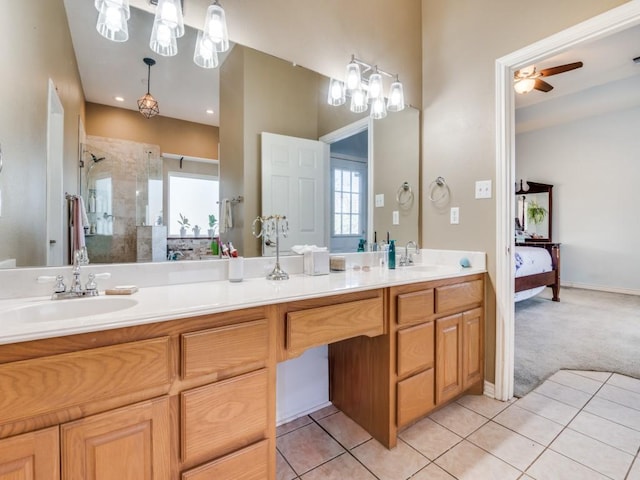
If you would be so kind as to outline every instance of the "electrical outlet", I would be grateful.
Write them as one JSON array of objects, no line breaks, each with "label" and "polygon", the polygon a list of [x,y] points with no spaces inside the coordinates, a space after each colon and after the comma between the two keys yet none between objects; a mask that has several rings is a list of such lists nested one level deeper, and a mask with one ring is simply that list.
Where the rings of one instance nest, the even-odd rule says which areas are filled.
[{"label": "electrical outlet", "polygon": [[393,211],[392,214],[392,224],[395,225],[399,225],[400,223],[399,211]]},{"label": "electrical outlet", "polygon": [[450,210],[450,224],[459,224],[459,207],[452,207]]},{"label": "electrical outlet", "polygon": [[492,180],[487,180],[483,181],[475,181],[475,199],[484,199],[491,198],[492,194]]},{"label": "electrical outlet", "polygon": [[376,194],[375,197],[375,207],[384,207],[384,194]]}]

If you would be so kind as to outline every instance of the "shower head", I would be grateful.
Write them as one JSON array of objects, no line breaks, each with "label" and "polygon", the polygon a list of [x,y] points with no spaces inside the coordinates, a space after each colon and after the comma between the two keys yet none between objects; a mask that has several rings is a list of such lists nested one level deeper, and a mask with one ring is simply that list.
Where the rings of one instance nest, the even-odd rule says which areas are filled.
[{"label": "shower head", "polygon": [[94,163],[97,163],[105,159],[105,157],[99,157],[101,158],[95,157],[97,156],[92,153],[90,153],[91,156]]}]

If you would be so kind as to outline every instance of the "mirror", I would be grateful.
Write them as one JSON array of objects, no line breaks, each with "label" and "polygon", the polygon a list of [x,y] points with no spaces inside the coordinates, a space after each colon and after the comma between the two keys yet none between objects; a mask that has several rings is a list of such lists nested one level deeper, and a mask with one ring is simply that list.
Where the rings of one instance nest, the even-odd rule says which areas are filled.
[{"label": "mirror", "polygon": [[[83,67],[77,61],[70,37],[66,34],[68,21],[65,6],[76,15],[79,9],[90,8],[93,17],[86,27],[97,36],[93,3],[80,0],[59,0],[48,2],[26,1],[13,3],[4,17],[13,19],[3,26],[14,44],[22,47],[3,53],[7,76],[0,93],[0,142],[4,156],[4,168],[0,175],[0,192],[2,203],[0,214],[0,261],[14,259],[18,267],[47,265],[49,238],[46,201],[48,144],[47,139],[47,81],[51,78],[63,105],[64,147],[61,185],[63,192],[82,194],[88,205],[97,180],[101,179],[101,190],[108,181],[97,175],[92,188],[87,188],[85,176],[92,160],[89,153],[102,157],[101,151],[84,151],[79,145],[91,144],[91,137],[102,136],[95,128],[95,117],[109,114],[99,100],[87,95],[88,87],[82,84],[79,73]],[[226,125],[221,117],[219,128],[211,125],[211,120],[204,119],[189,124],[180,132],[183,142],[195,148],[202,142],[193,140],[192,131],[205,125],[215,130],[215,134],[202,134],[213,138],[213,154],[193,152],[188,155],[197,159],[218,157],[218,138],[220,153],[220,197],[235,198],[242,195],[246,200],[234,208],[234,228],[228,235],[246,256],[260,255],[260,244],[251,237],[250,223],[260,212],[260,167],[256,131],[264,131],[316,139],[359,119],[357,115],[325,104],[328,78],[251,49],[243,49],[255,59],[245,77],[276,81],[275,75],[262,77],[257,69],[263,63],[281,62],[298,77],[315,77],[308,90],[313,92],[313,113],[317,128],[302,133],[293,109],[299,102],[297,97],[266,113],[275,121],[271,124],[256,121],[256,112],[248,114],[240,125],[230,113]],[[375,154],[374,185],[370,195],[385,194],[385,207],[372,208],[374,229],[380,232],[391,231],[391,236],[400,242],[417,239],[418,205],[406,210],[394,206],[397,188],[405,181],[418,179],[419,111],[407,108],[406,114],[391,114],[385,119],[374,123]],[[102,39],[105,48],[136,49],[139,66],[126,67],[137,97],[146,89],[146,67],[141,64],[142,57],[153,55],[147,45],[147,33],[142,34],[144,45],[134,46],[135,28],[130,25],[130,40],[119,45]],[[145,203],[132,199],[111,200],[135,212],[134,228],[155,223],[156,214],[144,212]],[[183,70],[159,73],[151,69],[151,93],[160,92],[160,77],[171,76],[182,81],[180,91],[188,90],[193,83]],[[221,97],[220,112],[232,112],[230,103],[242,101],[249,105],[247,98],[240,99],[237,85],[220,85],[227,98]],[[410,127],[400,126],[401,133],[409,132],[410,151],[401,152],[393,124],[400,116],[410,118]],[[155,176],[142,177],[143,172],[126,171],[138,192],[158,177],[157,165],[152,168]],[[55,219],[63,231],[61,242],[68,246],[69,237],[67,205],[62,197],[63,219]],[[384,167],[377,164],[383,157],[389,159],[388,168],[398,176],[384,178]],[[234,134],[244,140],[240,158],[234,154]],[[400,209],[400,226],[392,225],[392,212]],[[161,115],[169,114],[169,100],[160,101]],[[105,160],[93,167],[92,175],[100,172],[109,162]],[[251,105],[258,105],[260,89],[257,83]],[[166,117],[157,117],[146,122],[148,127],[164,121]],[[136,261],[136,258],[116,259],[107,256],[101,261]],[[160,151],[181,154],[188,152],[162,147]],[[103,49],[95,49],[93,55],[103,58],[107,56]],[[132,15],[151,16],[132,7]],[[106,225],[106,231],[117,232],[118,225]],[[190,47],[184,47],[183,52],[191,63]],[[115,84],[115,68],[112,76],[102,75]],[[78,167],[80,160],[85,162],[85,173]],[[241,171],[236,166],[238,158],[243,159]],[[143,139],[137,143],[160,144]],[[413,185],[414,195],[418,197],[417,185]],[[162,176],[166,180],[166,160]],[[153,160],[160,158],[153,149]],[[222,66],[233,67],[233,61]],[[62,263],[68,263],[68,252]],[[144,153],[144,162],[151,159]],[[123,132],[128,129],[121,121]],[[30,34],[37,29],[38,36]]]},{"label": "mirror", "polygon": [[517,216],[515,220],[516,237],[527,242],[552,242],[552,193],[553,185],[528,181],[526,182],[527,186],[524,188],[522,179],[518,188],[515,194]]}]

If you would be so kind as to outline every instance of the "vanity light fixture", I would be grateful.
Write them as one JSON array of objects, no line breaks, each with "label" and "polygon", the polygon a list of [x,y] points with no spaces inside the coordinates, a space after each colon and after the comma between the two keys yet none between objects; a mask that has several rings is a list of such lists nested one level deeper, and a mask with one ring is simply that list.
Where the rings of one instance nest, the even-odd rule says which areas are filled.
[{"label": "vanity light fixture", "polygon": [[150,118],[154,116],[159,114],[159,108],[157,100],[150,94],[150,72],[151,66],[155,65],[156,61],[151,58],[146,57],[142,60],[148,67],[148,84],[147,93],[137,101],[139,110],[141,114],[147,118]]},{"label": "vanity light fixture", "polygon": [[158,0],[150,41],[150,46],[151,50],[162,56],[173,56],[177,54],[177,39],[184,35],[184,25],[182,11],[182,6],[180,0]]},{"label": "vanity light fixture", "polygon": [[199,66],[205,68],[215,68],[219,65],[218,53],[226,52],[229,48],[229,40],[225,12],[217,0],[208,7],[205,17],[204,28],[198,31],[197,39],[194,54],[194,62]]},{"label": "vanity light fixture", "polygon": [[214,43],[210,39],[203,31],[198,31],[196,44],[193,59],[195,64],[203,68],[216,68],[219,64],[219,60],[218,53],[215,49]]},{"label": "vanity light fixture", "polygon": [[127,22],[130,16],[129,0],[95,0],[94,4],[99,13],[96,28],[100,35],[112,41],[119,42],[124,42],[128,40],[129,35]]},{"label": "vanity light fixture", "polygon": [[[343,105],[346,101],[347,94],[351,97],[350,110],[355,113],[362,113],[366,111],[371,103],[371,116],[375,119],[380,119],[386,117],[387,111],[398,112],[404,109],[405,105],[404,100],[403,85],[399,80],[397,74],[392,74],[359,59],[352,55],[351,60],[346,67],[345,82],[334,78],[330,80],[328,99],[329,104],[335,106]],[[388,99],[385,101],[383,80],[384,76],[395,79],[389,89]],[[342,94],[345,96],[343,101]]]}]

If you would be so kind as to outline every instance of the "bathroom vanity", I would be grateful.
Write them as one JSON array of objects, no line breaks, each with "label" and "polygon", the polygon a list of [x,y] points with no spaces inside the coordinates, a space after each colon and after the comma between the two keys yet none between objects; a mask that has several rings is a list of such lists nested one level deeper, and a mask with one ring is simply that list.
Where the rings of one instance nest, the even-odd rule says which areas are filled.
[{"label": "bathroom vanity", "polygon": [[97,323],[77,321],[67,334],[44,333],[38,339],[34,325],[25,327],[25,335],[33,340],[0,344],[0,478],[77,479],[215,479],[254,480],[275,479],[275,442],[276,365],[319,345],[329,345],[330,398],[334,404],[389,448],[394,448],[398,431],[465,392],[481,393],[483,384],[484,284],[484,267],[471,269],[407,267],[398,271],[344,272],[321,277],[293,276],[289,282],[269,282],[260,277],[237,284],[221,281],[140,289],[136,307],[96,317]]}]

